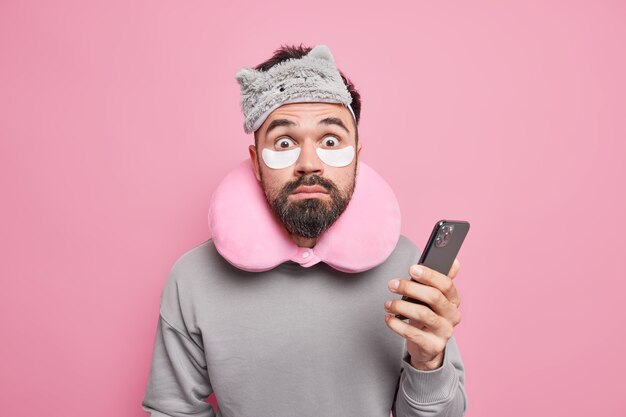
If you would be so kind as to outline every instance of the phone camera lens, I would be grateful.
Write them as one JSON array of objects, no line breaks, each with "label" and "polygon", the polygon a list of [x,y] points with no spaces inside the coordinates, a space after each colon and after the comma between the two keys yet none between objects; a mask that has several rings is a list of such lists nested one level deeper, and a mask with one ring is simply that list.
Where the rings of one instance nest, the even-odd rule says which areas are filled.
[{"label": "phone camera lens", "polygon": [[450,235],[453,233],[454,229],[453,225],[446,225],[442,226],[437,235],[435,241],[435,247],[445,247],[448,243],[450,239]]}]

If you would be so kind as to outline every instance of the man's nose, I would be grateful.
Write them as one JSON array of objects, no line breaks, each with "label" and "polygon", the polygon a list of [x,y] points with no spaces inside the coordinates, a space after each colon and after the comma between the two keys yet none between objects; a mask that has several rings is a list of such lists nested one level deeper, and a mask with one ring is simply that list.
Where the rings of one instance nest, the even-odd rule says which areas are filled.
[{"label": "man's nose", "polygon": [[301,145],[301,151],[297,161],[295,165],[295,170],[298,175],[308,175],[312,174],[321,175],[323,172],[323,163],[317,154],[315,145],[311,143],[305,143]]}]

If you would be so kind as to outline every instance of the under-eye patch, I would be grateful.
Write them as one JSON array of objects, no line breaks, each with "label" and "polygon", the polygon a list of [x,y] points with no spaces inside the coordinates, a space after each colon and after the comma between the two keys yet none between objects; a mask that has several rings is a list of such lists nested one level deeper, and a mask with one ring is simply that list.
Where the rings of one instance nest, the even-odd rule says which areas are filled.
[{"label": "under-eye patch", "polygon": [[290,166],[294,164],[297,160],[299,156],[301,150],[299,147],[290,150],[282,151],[275,151],[265,148],[262,151],[262,157],[265,163],[269,168],[276,169],[282,169]]},{"label": "under-eye patch", "polygon": [[327,149],[317,148],[316,151],[320,159],[326,164],[330,166],[337,167],[341,167],[349,165],[352,161],[354,157],[355,151],[354,146],[349,146],[339,149]]}]

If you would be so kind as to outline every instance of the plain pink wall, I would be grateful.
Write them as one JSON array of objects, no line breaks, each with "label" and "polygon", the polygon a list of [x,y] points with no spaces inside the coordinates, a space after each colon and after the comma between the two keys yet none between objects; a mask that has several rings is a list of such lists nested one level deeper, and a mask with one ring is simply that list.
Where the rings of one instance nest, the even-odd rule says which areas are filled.
[{"label": "plain pink wall", "polygon": [[5,416],[143,416],[140,406],[149,370],[161,291],[169,269],[181,254],[208,238],[206,215],[209,198],[218,181],[246,155],[253,136],[243,134],[236,70],[262,62],[282,43],[326,44],[362,93],[361,157],[394,187],[403,211],[403,233],[422,247],[436,219],[468,219],[473,225],[459,257],[463,265],[456,282],[461,295],[463,320],[455,332],[467,368],[468,416],[626,416],[624,385],[626,343],[623,270],[626,161],[626,3],[617,1],[384,2],[373,8],[360,1],[315,1],[302,6],[291,2],[108,1],[4,2],[0,3],[0,100],[1,278],[0,408]]}]

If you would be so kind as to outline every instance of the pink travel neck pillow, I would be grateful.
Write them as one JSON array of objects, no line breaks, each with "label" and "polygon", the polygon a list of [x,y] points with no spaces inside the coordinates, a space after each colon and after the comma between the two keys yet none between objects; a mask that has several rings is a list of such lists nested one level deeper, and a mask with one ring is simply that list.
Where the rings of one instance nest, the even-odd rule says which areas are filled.
[{"label": "pink travel neck pillow", "polygon": [[346,209],[332,226],[322,234],[313,248],[300,247],[290,237],[285,228],[272,210],[254,173],[252,162],[246,159],[225,176],[212,195],[209,206],[208,221],[210,235],[219,254],[237,268],[248,271],[257,272],[269,270],[287,261],[292,261],[309,268],[321,261],[340,271],[354,273],[365,271],[383,263],[394,249],[400,236],[401,216],[399,205],[391,187],[371,168],[360,160],[353,196]]}]

